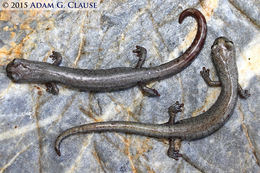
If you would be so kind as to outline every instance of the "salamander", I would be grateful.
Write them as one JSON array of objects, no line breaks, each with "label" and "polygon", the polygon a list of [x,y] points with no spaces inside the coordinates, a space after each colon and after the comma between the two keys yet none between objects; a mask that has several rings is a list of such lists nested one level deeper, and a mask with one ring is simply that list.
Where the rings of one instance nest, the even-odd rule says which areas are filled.
[{"label": "salamander", "polygon": [[175,75],[189,66],[202,49],[207,35],[207,26],[205,18],[201,12],[192,8],[191,8],[185,10],[180,14],[179,21],[180,24],[186,17],[191,16],[196,19],[198,26],[196,35],[190,47],[179,57],[171,61],[158,66],[146,68],[141,66],[143,65],[147,55],[146,49],[140,46],[136,46],[136,49],[132,52],[136,53],[139,58],[136,67],[119,67],[107,69],[81,69],[59,66],[62,60],[61,54],[54,51],[50,57],[54,60],[53,64],[22,59],[14,59],[6,67],[7,76],[14,82],[21,83],[44,83],[47,87],[47,91],[53,94],[58,94],[59,90],[55,83],[59,83],[70,87],[79,89],[83,91],[105,92],[126,89],[138,85],[143,93],[148,96],[160,96],[156,89],[149,88],[144,85],[150,82],[160,80]]}]

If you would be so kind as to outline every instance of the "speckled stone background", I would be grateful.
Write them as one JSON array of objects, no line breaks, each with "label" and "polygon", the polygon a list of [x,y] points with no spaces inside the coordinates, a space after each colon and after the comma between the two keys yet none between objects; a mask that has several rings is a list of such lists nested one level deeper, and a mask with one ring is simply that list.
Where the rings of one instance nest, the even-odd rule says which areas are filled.
[{"label": "speckled stone background", "polygon": [[[0,11],[0,61],[1,65],[0,76],[0,172],[53,172],[57,173],[66,172],[154,172],[158,173],[181,172],[260,172],[260,77],[260,4],[258,0],[206,0],[202,1],[192,0],[168,0],[164,1],[158,0],[111,0],[99,2],[97,11]],[[243,88],[248,88],[252,96],[246,100],[239,99],[233,115],[223,128],[207,138],[195,141],[183,141],[181,151],[184,157],[177,161],[167,157],[168,141],[137,136],[114,133],[79,135],[68,137],[61,145],[62,156],[58,157],[54,150],[54,142],[59,133],[70,127],[86,123],[111,120],[137,121],[151,123],[165,123],[168,119],[167,108],[177,100],[185,103],[184,112],[179,114],[178,119],[186,118],[197,115],[206,110],[212,105],[218,96],[220,88],[209,88],[200,76],[199,72],[203,66],[211,68],[211,75],[216,78],[214,68],[210,58],[210,48],[215,38],[225,36],[231,39],[236,45],[238,67],[240,76],[239,80]],[[195,61],[184,71],[172,77],[149,85],[159,91],[161,96],[157,98],[144,97],[137,87],[118,92],[102,93],[81,92],[59,85],[60,93],[57,97],[45,92],[45,85],[31,84],[15,84],[8,79],[5,72],[5,66],[14,58],[23,58],[31,60],[52,62],[48,57],[53,50],[59,51],[63,56],[62,66],[93,69],[129,66],[135,66],[137,59],[132,52],[136,45],[144,46],[148,51],[148,58],[144,66],[155,66],[171,60],[180,55],[191,43],[196,33],[196,23],[194,19],[188,18],[180,25],[177,20],[179,15],[185,8],[193,7],[199,9],[206,17],[208,25],[208,33],[205,45],[202,51]]]}]

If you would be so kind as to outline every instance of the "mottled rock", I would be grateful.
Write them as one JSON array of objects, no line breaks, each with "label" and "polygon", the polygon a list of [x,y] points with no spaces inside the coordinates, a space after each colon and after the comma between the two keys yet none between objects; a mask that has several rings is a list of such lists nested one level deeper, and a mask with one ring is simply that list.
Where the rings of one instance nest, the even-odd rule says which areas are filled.
[{"label": "mottled rock", "polygon": [[[260,134],[259,130],[260,118],[260,89],[259,70],[260,62],[259,58],[260,42],[259,5],[257,1],[236,0],[224,1],[161,1],[157,0],[147,1],[111,1],[100,1],[97,10],[89,11],[0,11],[0,60],[3,67],[14,58],[23,58],[32,60],[52,62],[48,57],[53,50],[60,52],[63,56],[62,66],[85,68],[107,68],[123,66],[135,66],[137,58],[132,52],[136,45],[144,46],[148,52],[148,57],[144,66],[155,66],[171,60],[180,55],[191,44],[196,32],[196,22],[191,18],[187,18],[182,24],[178,24],[178,16],[185,9],[191,7],[199,9],[206,16],[208,24],[208,35],[203,49],[195,61],[186,69],[173,77],[150,84],[150,86],[157,89],[162,95],[158,98],[150,98],[143,96],[137,87],[117,92],[103,93],[82,92],[59,85],[60,91],[59,96],[54,96],[46,92],[44,85],[34,84],[20,84],[12,83],[7,77],[3,68],[0,73],[0,172],[159,172],[259,172],[260,152]],[[216,78],[214,68],[210,58],[210,48],[214,40],[220,36],[226,36],[235,43],[237,52],[237,61],[241,85],[245,88],[249,88],[252,97],[246,100],[239,99],[233,115],[223,128],[212,135],[200,140],[182,142],[181,153],[185,156],[178,161],[173,160],[166,155],[169,141],[131,135],[111,133],[80,135],[71,136],[64,141],[61,146],[62,157],[58,157],[54,150],[54,142],[56,138],[63,130],[78,125],[98,121],[116,120],[137,121],[151,123],[165,123],[168,119],[167,108],[176,101],[184,102],[184,112],[179,114],[177,119],[181,119],[195,116],[208,109],[217,98],[220,88],[209,88],[202,79],[199,72],[203,66],[212,69],[211,74]]]}]

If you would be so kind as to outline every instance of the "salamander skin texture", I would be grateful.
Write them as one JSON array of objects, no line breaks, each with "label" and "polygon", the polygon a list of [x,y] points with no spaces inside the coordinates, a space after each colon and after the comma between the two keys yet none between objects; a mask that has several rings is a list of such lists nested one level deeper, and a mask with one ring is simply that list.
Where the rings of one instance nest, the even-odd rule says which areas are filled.
[{"label": "salamander skin texture", "polygon": [[147,52],[143,47],[137,46],[135,52],[139,58],[139,60],[136,67],[120,67],[108,69],[98,69],[94,70],[88,69],[78,69],[59,66],[61,62],[61,56],[58,52],[54,52],[51,56],[55,61],[53,64],[22,59],[15,59],[8,64],[6,68],[7,75],[13,82],[22,83],[45,83],[48,91],[54,94],[58,94],[58,89],[55,85],[56,82],[70,87],[79,89],[82,91],[87,91],[102,92],[120,90],[129,88],[138,85],[143,92],[145,94],[149,96],[159,96],[159,93],[155,90],[144,86],[149,82],[163,79],[175,75],[190,65],[195,58],[199,53],[203,46],[206,38],[207,30],[207,26],[205,18],[198,10],[191,8],[185,10],[180,14],[179,23],[181,23],[186,17],[190,16],[196,19],[198,26],[197,33],[190,47],[179,57],[169,62],[158,66],[146,68],[142,66],[145,60]]},{"label": "salamander skin texture", "polygon": [[[225,37],[219,37],[214,42],[211,51],[211,56],[217,72],[220,81],[211,81],[208,70],[204,67],[201,72],[202,76],[207,83],[212,86],[221,86],[221,91],[219,96],[215,103],[205,112],[195,117],[185,119],[175,122],[170,118],[169,123],[159,124],[151,124],[135,122],[115,121],[92,123],[74,127],[63,132],[57,137],[55,144],[55,149],[58,155],[60,155],[60,145],[62,140],[68,136],[80,133],[107,132],[117,132],[159,138],[189,140],[193,140],[205,137],[213,133],[222,127],[232,114],[236,104],[238,93],[242,98],[246,98],[250,95],[247,90],[243,90],[238,83],[238,73],[235,60],[235,49],[233,43]],[[180,112],[180,110],[183,105],[177,103],[168,109],[170,114]]]}]

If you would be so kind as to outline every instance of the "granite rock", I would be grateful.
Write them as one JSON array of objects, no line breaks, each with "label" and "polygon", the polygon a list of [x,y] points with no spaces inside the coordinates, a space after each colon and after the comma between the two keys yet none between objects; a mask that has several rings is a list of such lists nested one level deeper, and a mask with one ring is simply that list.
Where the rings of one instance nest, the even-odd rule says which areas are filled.
[{"label": "granite rock", "polygon": [[[260,133],[259,129],[260,119],[260,58],[260,7],[258,1],[234,0],[175,1],[169,0],[163,1],[159,0],[137,1],[133,0],[119,1],[99,1],[97,10],[61,11],[0,11],[0,61],[1,65],[0,74],[0,172],[122,172],[232,172],[260,172]],[[214,102],[219,94],[220,88],[209,88],[202,79],[199,72],[203,66],[212,69],[211,74],[216,78],[214,68],[210,58],[210,48],[214,40],[220,36],[228,37],[236,44],[237,62],[241,86],[250,90],[251,97],[246,100],[239,99],[232,117],[220,130],[208,137],[194,141],[183,141],[181,151],[184,157],[177,161],[167,157],[168,141],[139,136],[114,133],[75,135],[68,138],[61,145],[62,157],[57,156],[54,150],[54,142],[56,138],[62,131],[74,126],[97,121],[120,120],[153,123],[165,123],[168,119],[168,108],[177,100],[185,104],[184,111],[178,115],[178,119],[186,118],[197,115],[208,109]],[[62,66],[96,69],[103,68],[136,66],[137,58],[132,52],[136,45],[144,46],[148,52],[148,57],[144,66],[155,66],[169,61],[175,58],[185,51],[192,41],[196,33],[196,22],[191,18],[187,18],[182,24],[178,24],[178,16],[185,9],[190,7],[197,8],[206,16],[208,27],[208,35],[203,49],[197,58],[190,66],[180,73],[167,79],[152,83],[148,85],[157,89],[162,95],[158,98],[151,98],[143,96],[138,87],[116,92],[104,93],[82,92],[59,85],[60,93],[56,96],[46,93],[44,85],[34,84],[17,84],[10,81],[5,72],[5,66],[14,58],[22,58],[33,60],[51,62],[48,57],[53,50],[60,52],[63,56]]]}]

